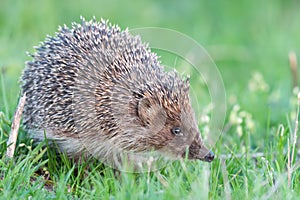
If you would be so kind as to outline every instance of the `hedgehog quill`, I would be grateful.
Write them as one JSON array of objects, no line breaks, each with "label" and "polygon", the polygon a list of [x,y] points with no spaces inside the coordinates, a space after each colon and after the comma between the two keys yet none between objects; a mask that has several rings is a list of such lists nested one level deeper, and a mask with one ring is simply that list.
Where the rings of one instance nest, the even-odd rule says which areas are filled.
[{"label": "hedgehog quill", "polygon": [[54,37],[48,36],[32,56],[33,60],[26,63],[26,67],[22,75],[22,90],[27,96],[27,100],[23,114],[23,122],[27,131],[38,141],[43,141],[46,134],[47,139],[56,143],[61,150],[74,157],[78,157],[84,154],[98,158],[105,162],[111,161],[112,166],[120,157],[123,152],[141,153],[154,151],[169,158],[178,159],[186,157],[190,159],[197,159],[210,162],[214,159],[214,154],[204,145],[199,132],[194,112],[191,106],[189,95],[189,79],[182,80],[176,72],[165,72],[156,54],[151,51],[147,44],[143,43],[139,36],[133,36],[126,30],[122,31],[118,26],[112,25],[107,21],[103,20],[99,22],[95,20],[87,21],[81,17],[82,23],[73,23],[71,29],[66,26],[61,27]]}]

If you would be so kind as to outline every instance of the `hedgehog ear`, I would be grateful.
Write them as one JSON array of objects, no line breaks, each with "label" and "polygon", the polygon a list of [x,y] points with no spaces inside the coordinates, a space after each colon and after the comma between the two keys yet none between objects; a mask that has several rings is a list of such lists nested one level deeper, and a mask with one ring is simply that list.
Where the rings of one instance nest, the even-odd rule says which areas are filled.
[{"label": "hedgehog ear", "polygon": [[157,125],[165,121],[165,113],[163,109],[153,100],[148,98],[142,98],[138,103],[137,112],[138,110],[138,115],[142,122],[144,126],[148,126]]}]

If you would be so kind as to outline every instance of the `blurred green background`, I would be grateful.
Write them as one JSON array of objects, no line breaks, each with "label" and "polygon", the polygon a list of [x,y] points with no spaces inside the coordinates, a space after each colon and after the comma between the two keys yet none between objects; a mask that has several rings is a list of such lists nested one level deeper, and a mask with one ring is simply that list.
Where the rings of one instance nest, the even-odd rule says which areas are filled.
[{"label": "blurred green background", "polygon": [[[116,0],[104,1],[91,1],[87,0],[73,1],[47,0],[43,1],[33,0],[26,1],[20,0],[0,0],[0,66],[2,74],[0,92],[0,110],[6,112],[10,118],[13,114],[19,95],[19,80],[25,61],[30,59],[25,52],[34,52],[33,46],[37,46],[40,42],[44,40],[47,34],[54,35],[59,25],[67,24],[69,27],[73,21],[79,22],[81,15],[88,19],[94,17],[108,19],[122,28],[157,27],[169,28],[183,33],[194,39],[206,49],[220,70],[226,89],[229,113],[233,106],[239,104],[243,110],[251,114],[256,126],[256,130],[253,136],[256,145],[263,145],[262,136],[267,134],[267,123],[276,126],[280,123],[286,123],[286,114],[290,112],[293,107],[291,101],[292,89],[292,78],[287,55],[292,51],[299,55],[300,49],[299,2],[290,0],[244,1],[237,0],[229,1],[216,0],[212,1],[182,1],[178,0],[170,1],[157,0],[153,1],[120,1]],[[162,58],[163,62],[172,66],[172,59]]]}]

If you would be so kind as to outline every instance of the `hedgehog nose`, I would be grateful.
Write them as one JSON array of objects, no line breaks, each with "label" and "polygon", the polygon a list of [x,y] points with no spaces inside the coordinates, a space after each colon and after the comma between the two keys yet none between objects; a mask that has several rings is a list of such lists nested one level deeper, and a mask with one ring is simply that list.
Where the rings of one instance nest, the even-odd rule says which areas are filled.
[{"label": "hedgehog nose", "polygon": [[214,154],[211,150],[210,150],[206,156],[204,158],[205,161],[209,162],[213,161],[215,155]]}]

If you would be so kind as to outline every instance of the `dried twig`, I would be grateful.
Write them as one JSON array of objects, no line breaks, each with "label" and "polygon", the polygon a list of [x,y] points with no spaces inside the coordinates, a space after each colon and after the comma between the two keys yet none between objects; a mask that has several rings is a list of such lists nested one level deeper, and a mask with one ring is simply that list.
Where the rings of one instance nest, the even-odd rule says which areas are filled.
[{"label": "dried twig", "polygon": [[292,146],[293,144],[292,149],[291,163],[293,163],[294,159],[294,155],[297,141],[298,123],[299,123],[298,120],[299,113],[300,101],[300,92],[298,95],[298,100],[297,111],[295,121],[294,130],[292,138],[292,143],[293,141]]},{"label": "dried twig", "polygon": [[15,149],[18,133],[19,128],[20,124],[20,122],[22,114],[26,99],[26,94],[25,94],[20,98],[19,103],[17,109],[14,115],[12,123],[11,130],[8,141],[7,142],[7,146],[8,146],[6,155],[11,158],[13,157]]},{"label": "dried twig", "polygon": [[288,187],[290,187],[291,183],[291,176],[292,172],[291,171],[291,161],[290,154],[291,156],[290,151],[290,141],[288,137],[287,141],[288,147],[288,154],[287,158],[288,160],[287,165],[287,169]]},{"label": "dried twig", "polygon": [[[298,123],[299,112],[300,102],[300,92],[298,95],[298,100],[297,111],[295,119],[294,129],[292,134],[290,138],[288,138],[288,160],[287,167],[288,173],[287,171],[288,181],[288,185],[290,188],[291,184],[291,179],[293,171],[294,173],[293,167],[295,150],[297,141]],[[289,146],[292,145],[292,147]]]},{"label": "dried twig", "polygon": [[291,72],[292,74],[293,84],[293,88],[298,86],[298,73],[297,62],[297,58],[295,52],[291,51],[289,54],[289,59]]}]

